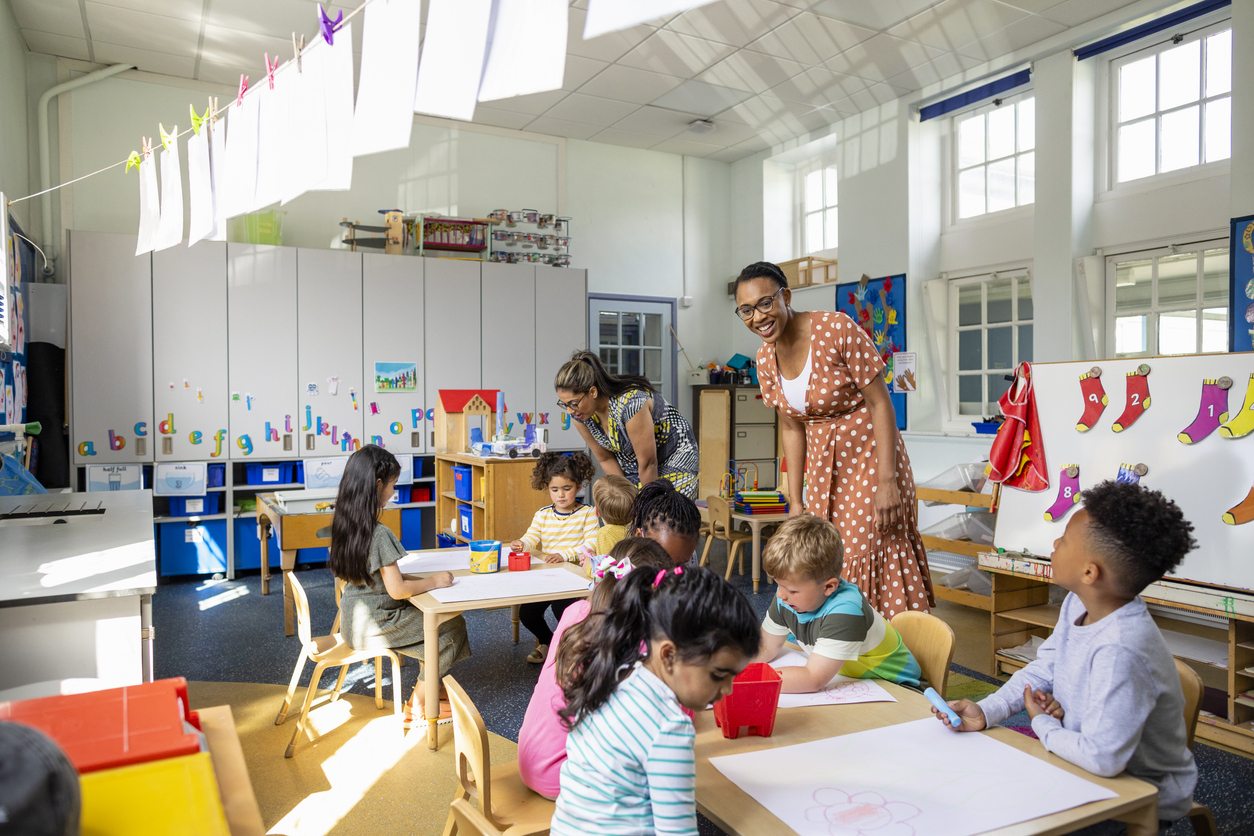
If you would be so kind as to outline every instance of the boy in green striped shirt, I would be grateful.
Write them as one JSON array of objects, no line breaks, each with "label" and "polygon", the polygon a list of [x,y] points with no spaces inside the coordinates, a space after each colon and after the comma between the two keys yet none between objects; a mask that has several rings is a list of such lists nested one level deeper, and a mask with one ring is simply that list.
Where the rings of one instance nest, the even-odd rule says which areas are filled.
[{"label": "boy in green striped shirt", "polygon": [[831,522],[809,514],[789,519],[769,541],[763,556],[763,566],[779,587],[761,627],[761,651],[754,661],[771,662],[780,652],[786,640],[796,641],[809,657],[805,666],[780,668],[784,693],[807,693],[821,690],[838,674],[858,678],[877,678],[919,689],[922,670],[892,626],[866,600],[857,586],[841,578],[843,563],[843,546],[839,532]]}]

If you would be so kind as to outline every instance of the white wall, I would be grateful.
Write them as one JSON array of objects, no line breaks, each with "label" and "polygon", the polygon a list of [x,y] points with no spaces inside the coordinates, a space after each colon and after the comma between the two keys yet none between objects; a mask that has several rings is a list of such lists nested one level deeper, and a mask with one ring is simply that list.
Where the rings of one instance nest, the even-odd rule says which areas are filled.
[{"label": "white wall", "polygon": [[[29,194],[28,123],[26,60],[27,50],[9,2],[0,2],[0,112],[5,115],[0,121],[0,188],[9,200]],[[23,228],[29,231],[29,201],[12,206],[13,213]]]}]

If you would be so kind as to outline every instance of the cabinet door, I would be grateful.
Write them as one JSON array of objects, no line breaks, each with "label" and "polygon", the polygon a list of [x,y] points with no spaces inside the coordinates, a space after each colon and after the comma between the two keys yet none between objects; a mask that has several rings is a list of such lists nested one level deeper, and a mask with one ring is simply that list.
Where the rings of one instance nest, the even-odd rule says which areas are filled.
[{"label": "cabinet door", "polygon": [[192,248],[173,247],[152,254],[154,406],[157,426],[151,441],[157,461],[226,459],[225,446],[216,444],[214,439],[226,439],[229,398],[228,383],[227,282],[226,243],[203,241]]},{"label": "cabinet door", "polygon": [[349,453],[360,446],[363,428],[362,339],[362,254],[339,250],[299,249],[297,253],[298,293],[298,388],[301,429],[300,456],[322,457],[339,453]]},{"label": "cabinet door", "polygon": [[229,405],[230,439],[227,443],[231,459],[269,459],[294,457],[298,446],[297,379],[297,254],[295,249],[253,244],[227,244],[229,353]]},{"label": "cabinet door", "polygon": [[536,319],[534,315],[535,295],[535,265],[525,264],[483,263],[482,268],[482,386],[486,389],[501,389],[504,393],[507,406],[505,420],[510,435],[522,436],[526,423],[535,423],[535,384],[536,378],[535,353]]},{"label": "cabinet door", "polygon": [[[427,260],[424,269],[424,320],[426,401],[428,408],[435,409],[439,389],[469,389],[481,387],[481,326],[480,263],[436,258]],[[428,425],[428,443],[430,444],[432,427]]]},{"label": "cabinet door", "polygon": [[152,262],[149,254],[135,256],[136,236],[74,231],[69,233],[70,254],[71,386],[71,443],[74,465],[105,464],[152,461],[157,428],[153,423]]},{"label": "cabinet door", "polygon": [[363,255],[363,372],[364,390],[359,399],[363,402],[364,428],[363,443],[378,443],[397,454],[419,454],[427,452],[425,411],[427,404],[424,383],[424,264],[428,259],[369,253]]},{"label": "cabinet door", "polygon": [[570,359],[572,353],[587,346],[587,299],[585,270],[536,265],[535,317],[536,321],[536,401],[540,428],[548,430],[549,449],[586,449],[586,444],[566,414],[557,408],[553,381],[559,368]]}]

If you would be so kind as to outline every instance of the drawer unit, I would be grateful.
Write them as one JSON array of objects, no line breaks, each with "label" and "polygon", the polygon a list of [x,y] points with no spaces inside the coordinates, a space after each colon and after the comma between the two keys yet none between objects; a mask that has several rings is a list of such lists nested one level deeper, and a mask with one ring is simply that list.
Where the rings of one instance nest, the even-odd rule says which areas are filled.
[{"label": "drawer unit", "polygon": [[775,424],[738,424],[734,427],[733,436],[733,449],[737,461],[759,459],[774,458],[776,445],[775,440]]},{"label": "drawer unit", "polygon": [[776,409],[766,406],[757,387],[736,389],[734,393],[734,419],[737,424],[774,424],[776,420]]}]

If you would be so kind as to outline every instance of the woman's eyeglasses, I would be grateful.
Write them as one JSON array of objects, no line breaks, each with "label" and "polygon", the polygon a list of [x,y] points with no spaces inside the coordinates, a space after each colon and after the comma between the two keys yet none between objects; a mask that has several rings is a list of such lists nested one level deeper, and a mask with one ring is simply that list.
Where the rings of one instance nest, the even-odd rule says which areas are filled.
[{"label": "woman's eyeglasses", "polygon": [[560,399],[556,402],[560,410],[573,414],[582,402],[587,396],[588,393],[585,393],[578,398],[569,402],[565,402]]},{"label": "woman's eyeglasses", "polygon": [[785,288],[781,287],[773,294],[762,298],[753,306],[746,305],[740,306],[735,309],[736,314],[744,321],[748,321],[753,317],[755,310],[764,314],[769,313],[774,307],[776,298]]}]

